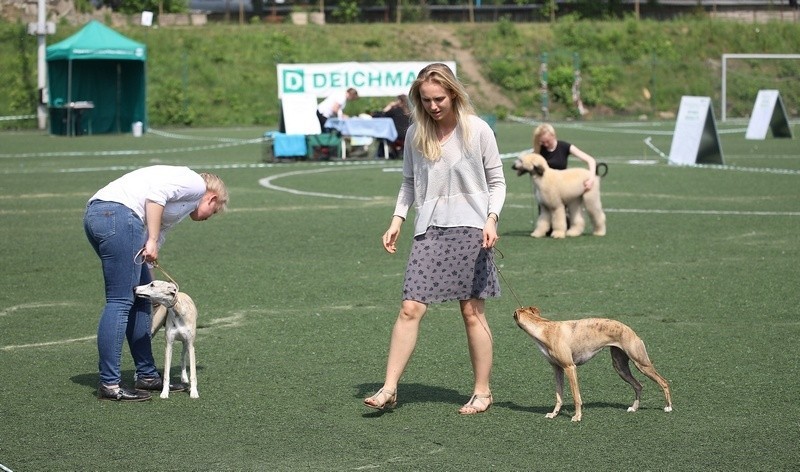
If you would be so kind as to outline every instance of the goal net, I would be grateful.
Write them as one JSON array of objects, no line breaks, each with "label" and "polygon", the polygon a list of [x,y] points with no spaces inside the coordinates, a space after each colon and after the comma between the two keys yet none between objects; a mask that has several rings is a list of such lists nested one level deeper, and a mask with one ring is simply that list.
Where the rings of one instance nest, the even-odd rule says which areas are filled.
[{"label": "goal net", "polygon": [[779,91],[784,101],[790,118],[797,118],[800,114],[800,83],[797,79],[800,75],[800,54],[723,54],[721,72],[721,109],[720,118],[724,123],[727,119],[748,118],[751,112],[759,90],[766,89],[773,89]]}]

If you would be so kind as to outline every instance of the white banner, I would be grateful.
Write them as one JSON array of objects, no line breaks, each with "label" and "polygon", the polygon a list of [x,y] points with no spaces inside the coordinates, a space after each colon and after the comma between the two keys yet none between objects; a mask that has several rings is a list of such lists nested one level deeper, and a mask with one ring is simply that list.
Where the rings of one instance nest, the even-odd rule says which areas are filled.
[{"label": "white banner", "polygon": [[[351,88],[356,88],[360,97],[385,97],[408,93],[411,85],[422,68],[433,62],[357,62],[335,63],[281,64],[277,65],[278,99],[287,94],[310,93],[320,98],[326,97],[336,90]],[[441,61],[449,66],[456,73],[456,65],[454,61]]]}]

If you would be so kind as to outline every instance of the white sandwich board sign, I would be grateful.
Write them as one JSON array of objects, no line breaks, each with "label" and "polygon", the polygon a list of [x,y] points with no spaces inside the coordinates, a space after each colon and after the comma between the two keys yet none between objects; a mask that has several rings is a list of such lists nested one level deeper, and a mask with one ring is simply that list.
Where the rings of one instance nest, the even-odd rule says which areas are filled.
[{"label": "white sandwich board sign", "polygon": [[[319,120],[316,119],[317,99],[315,95],[304,93],[298,93],[296,94],[288,94],[281,99],[282,116],[285,132],[286,134],[318,135],[322,132]],[[315,119],[308,119],[312,117]]]},{"label": "white sandwich board sign", "polygon": [[778,138],[792,138],[792,133],[784,105],[778,90],[760,90],[756,98],[746,133],[746,139],[753,140],[765,140],[768,128],[771,129],[773,137]]},{"label": "white sandwich board sign", "polygon": [[669,162],[673,164],[689,165],[694,164],[723,164],[723,156],[710,97],[683,96],[681,100],[669,155]]}]

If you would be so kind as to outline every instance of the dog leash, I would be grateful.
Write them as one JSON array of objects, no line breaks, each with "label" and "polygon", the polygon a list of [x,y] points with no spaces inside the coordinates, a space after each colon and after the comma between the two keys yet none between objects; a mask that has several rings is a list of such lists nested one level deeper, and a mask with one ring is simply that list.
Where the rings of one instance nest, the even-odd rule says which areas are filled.
[{"label": "dog leash", "polygon": [[174,283],[176,287],[176,291],[180,291],[178,283],[163,269],[158,262],[158,260],[154,260],[152,264],[154,268],[156,268],[160,270],[163,274],[170,282]]},{"label": "dog leash", "polygon": [[[179,284],[162,268],[157,259],[151,262],[151,266],[158,269],[166,278],[176,286],[176,290],[179,291]],[[140,265],[145,262],[144,258],[142,254],[145,248],[141,248],[134,257],[134,264]],[[139,259],[141,255],[141,262],[139,262]]]},{"label": "dog leash", "polygon": [[[502,273],[493,257],[492,263],[505,284],[509,289],[521,308],[523,306],[519,298]],[[493,337],[489,327],[482,322],[481,323],[489,338],[493,346]],[[492,248],[492,251],[496,251],[500,256],[502,260],[504,257],[504,255],[496,246]]]},{"label": "dog leash", "polygon": [[[496,262],[493,261],[495,268],[503,281],[509,290],[512,294],[519,305],[520,309],[523,305],[520,299],[507,280],[500,269]],[[501,260],[505,258],[504,254],[496,246],[492,249],[499,254]]]}]

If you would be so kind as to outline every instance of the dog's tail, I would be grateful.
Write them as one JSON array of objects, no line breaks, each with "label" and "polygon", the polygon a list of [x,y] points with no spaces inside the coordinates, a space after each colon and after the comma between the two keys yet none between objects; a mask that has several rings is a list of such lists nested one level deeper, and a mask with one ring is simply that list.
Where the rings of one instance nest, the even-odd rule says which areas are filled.
[{"label": "dog's tail", "polygon": [[158,304],[154,304],[152,307],[151,334],[151,337],[155,335],[159,330],[161,328],[165,326],[167,314],[167,309],[165,306]]},{"label": "dog's tail", "polygon": [[596,175],[601,178],[606,176],[608,172],[608,166],[607,164],[603,162],[599,162],[596,166]]}]

